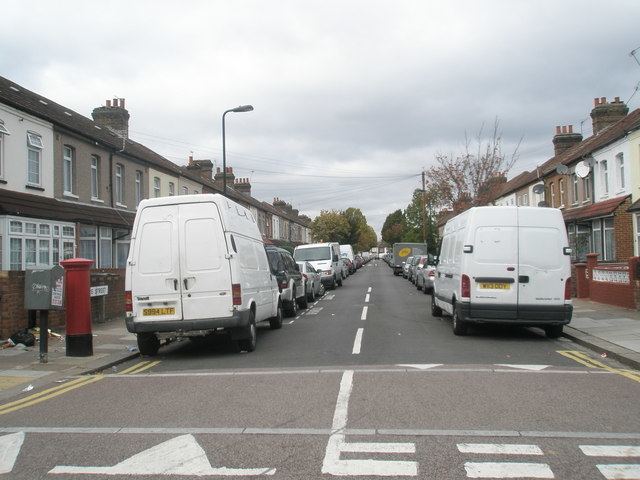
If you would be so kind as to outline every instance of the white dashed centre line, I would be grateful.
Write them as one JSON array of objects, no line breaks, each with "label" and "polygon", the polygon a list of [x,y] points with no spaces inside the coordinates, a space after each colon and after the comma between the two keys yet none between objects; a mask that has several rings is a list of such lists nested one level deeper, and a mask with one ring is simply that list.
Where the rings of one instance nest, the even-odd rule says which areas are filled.
[{"label": "white dashed centre line", "polygon": [[372,287],[368,287],[367,293],[371,293]]},{"label": "white dashed centre line", "polygon": [[353,347],[352,354],[360,354],[363,331],[365,329],[361,328],[360,327],[357,331]]},{"label": "white dashed centre line", "polygon": [[370,295],[368,292],[365,297],[365,303],[368,303],[370,299]]},{"label": "white dashed centre line", "polygon": [[368,306],[364,306],[363,309],[361,316],[361,320],[366,320],[367,318]]}]

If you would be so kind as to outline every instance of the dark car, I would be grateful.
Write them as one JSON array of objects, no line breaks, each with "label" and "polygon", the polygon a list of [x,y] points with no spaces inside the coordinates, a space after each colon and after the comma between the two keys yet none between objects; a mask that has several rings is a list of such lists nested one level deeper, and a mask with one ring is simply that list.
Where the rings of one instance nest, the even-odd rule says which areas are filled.
[{"label": "dark car", "polygon": [[290,316],[295,316],[298,311],[298,307],[303,308],[307,308],[308,304],[302,275],[298,266],[289,252],[281,248],[270,246],[265,247],[269,261],[271,272],[276,278],[280,292],[284,311]]}]

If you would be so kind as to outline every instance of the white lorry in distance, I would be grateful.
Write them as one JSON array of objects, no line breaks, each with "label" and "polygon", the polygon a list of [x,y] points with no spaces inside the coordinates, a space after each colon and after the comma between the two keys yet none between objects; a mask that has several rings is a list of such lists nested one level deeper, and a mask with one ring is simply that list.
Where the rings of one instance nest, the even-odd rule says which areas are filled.
[{"label": "white lorry in distance", "polygon": [[439,260],[434,281],[431,305],[431,313],[437,317],[444,312],[453,317],[453,330],[456,335],[465,335],[469,324],[488,323],[542,327],[548,337],[555,338],[562,334],[563,325],[570,323],[572,315],[570,253],[566,230],[561,210],[549,208],[505,206],[473,207],[450,220],[445,225]]},{"label": "white lorry in distance", "polygon": [[144,355],[156,355],[162,339],[206,335],[216,332],[228,332],[242,350],[253,351],[256,345],[256,323],[269,320],[272,329],[280,328],[282,324],[282,310],[277,283],[270,270],[263,242],[255,219],[249,210],[219,194],[173,196],[143,200],[138,207],[131,235],[131,244],[126,268],[125,291],[126,324],[128,331],[136,334],[140,352]]}]

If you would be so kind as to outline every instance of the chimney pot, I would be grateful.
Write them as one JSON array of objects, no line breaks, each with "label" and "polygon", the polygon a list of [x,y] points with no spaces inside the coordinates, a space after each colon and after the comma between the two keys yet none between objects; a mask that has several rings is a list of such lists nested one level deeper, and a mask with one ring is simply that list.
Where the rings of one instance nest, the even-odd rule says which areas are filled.
[{"label": "chimney pot", "polygon": [[573,133],[573,125],[569,125],[568,128],[568,133],[571,133],[569,134]]},{"label": "chimney pot", "polygon": [[116,98],[114,98],[112,102],[112,105],[115,107],[119,106],[118,105],[118,99]]},{"label": "chimney pot", "polygon": [[605,104],[607,103],[606,97],[601,97],[600,100],[600,104],[604,105]]},{"label": "chimney pot", "polygon": [[566,134],[567,132],[567,128],[566,126],[562,126],[562,130],[561,128],[562,134]]},{"label": "chimney pot", "polygon": [[561,133],[561,126],[557,126],[555,127],[556,129],[556,135],[562,134]]},{"label": "chimney pot", "polygon": [[614,99],[615,104],[616,103],[620,103],[620,97],[616,96]]},{"label": "chimney pot", "polygon": [[120,100],[120,106],[121,108],[125,108],[125,100],[126,99],[122,98]]},{"label": "chimney pot", "polygon": [[107,98],[106,103],[106,107],[111,107],[111,100],[108,100]]},{"label": "chimney pot", "polygon": [[599,98],[594,98],[594,107],[597,106],[598,106],[599,102]]}]

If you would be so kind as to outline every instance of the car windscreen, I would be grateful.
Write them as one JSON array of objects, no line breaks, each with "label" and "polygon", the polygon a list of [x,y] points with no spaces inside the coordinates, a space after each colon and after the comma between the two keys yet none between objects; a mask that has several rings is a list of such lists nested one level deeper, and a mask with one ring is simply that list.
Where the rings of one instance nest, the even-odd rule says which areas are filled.
[{"label": "car windscreen", "polygon": [[311,248],[297,249],[294,253],[294,257],[296,261],[312,261],[327,260],[331,260],[331,251],[329,247],[309,247]]}]

